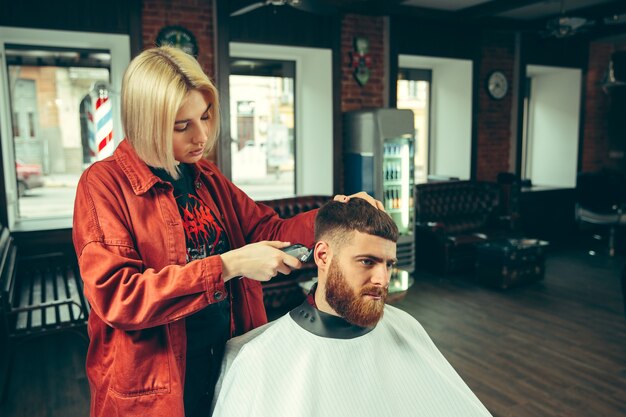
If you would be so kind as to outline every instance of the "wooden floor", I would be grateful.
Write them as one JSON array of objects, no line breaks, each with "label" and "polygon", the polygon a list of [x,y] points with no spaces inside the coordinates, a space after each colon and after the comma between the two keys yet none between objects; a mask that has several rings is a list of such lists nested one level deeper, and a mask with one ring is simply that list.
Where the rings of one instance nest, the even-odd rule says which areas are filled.
[{"label": "wooden floor", "polygon": [[544,281],[526,287],[502,291],[483,288],[459,277],[445,278],[419,273],[406,298],[396,304],[419,320],[444,355],[495,417],[573,417],[626,416],[626,320],[624,316],[619,274],[624,263],[623,258],[591,257],[583,249],[551,250],[546,265],[547,273]]},{"label": "wooden floor", "polygon": [[[415,283],[403,300],[395,304],[412,314],[420,321],[439,348],[495,417],[573,417],[626,416],[626,327],[618,275],[624,263],[624,258],[591,257],[580,249],[551,249],[548,256],[545,281],[521,288],[499,291],[476,286],[466,277],[441,277],[417,272]],[[0,416],[5,417],[79,417],[88,415],[89,392],[84,370],[85,342],[74,334],[60,334],[24,344],[14,359],[12,376],[5,402],[0,408]]]},{"label": "wooden floor", "polygon": [[80,417],[89,415],[89,389],[84,367],[87,348],[87,341],[75,333],[65,332],[30,340],[20,345],[12,361],[11,377],[5,395],[4,403],[0,407],[0,417]]}]

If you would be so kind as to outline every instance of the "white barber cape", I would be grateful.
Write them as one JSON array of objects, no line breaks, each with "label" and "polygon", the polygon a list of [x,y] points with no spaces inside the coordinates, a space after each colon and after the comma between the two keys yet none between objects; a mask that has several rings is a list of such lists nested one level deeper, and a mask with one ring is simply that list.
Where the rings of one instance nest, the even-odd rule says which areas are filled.
[{"label": "white barber cape", "polygon": [[[434,417],[491,416],[487,410],[437,349],[421,325],[410,315],[387,304],[383,317],[374,329],[366,329],[349,324],[343,319],[320,312],[305,301],[303,305],[275,321],[229,341],[227,345],[221,375],[215,393],[214,417],[246,416],[273,417],[312,417],[387,416]],[[307,328],[329,319],[343,322],[344,329],[329,332]]]}]

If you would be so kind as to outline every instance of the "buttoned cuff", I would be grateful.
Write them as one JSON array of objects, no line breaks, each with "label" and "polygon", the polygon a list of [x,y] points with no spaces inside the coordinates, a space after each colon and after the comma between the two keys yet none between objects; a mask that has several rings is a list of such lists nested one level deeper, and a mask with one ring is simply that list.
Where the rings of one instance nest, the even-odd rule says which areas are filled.
[{"label": "buttoned cuff", "polygon": [[207,297],[207,301],[211,304],[224,300],[228,295],[225,287],[225,283],[222,277],[222,261],[220,256],[211,256],[203,259],[203,267],[202,271],[205,284],[205,293]]}]

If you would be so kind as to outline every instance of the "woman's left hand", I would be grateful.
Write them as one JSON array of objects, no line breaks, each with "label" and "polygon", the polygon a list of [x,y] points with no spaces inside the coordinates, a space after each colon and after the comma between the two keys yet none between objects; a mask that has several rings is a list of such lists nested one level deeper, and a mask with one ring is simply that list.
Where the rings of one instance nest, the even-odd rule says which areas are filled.
[{"label": "woman's left hand", "polygon": [[341,195],[336,195],[333,200],[341,202],[347,202],[352,198],[357,197],[355,198],[360,198],[367,201],[373,206],[380,210],[385,211],[383,205],[380,201],[375,199],[366,193],[363,191],[349,196]]}]

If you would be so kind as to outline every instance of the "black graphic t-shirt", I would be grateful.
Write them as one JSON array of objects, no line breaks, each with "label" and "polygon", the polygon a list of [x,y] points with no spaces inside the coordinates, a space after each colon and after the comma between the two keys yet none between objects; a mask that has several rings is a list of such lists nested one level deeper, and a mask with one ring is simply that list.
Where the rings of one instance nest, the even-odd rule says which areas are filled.
[{"label": "black graphic t-shirt", "polygon": [[215,214],[211,211],[209,207],[193,193],[193,188],[190,190],[184,190],[180,195],[176,196],[176,186],[175,188],[175,194],[185,233],[187,245],[187,262],[209,256],[226,252],[228,249],[228,245],[224,231],[221,226],[216,220]]},{"label": "black graphic t-shirt", "polygon": [[[175,181],[164,169],[150,168],[159,178],[172,184],[176,201],[181,217],[186,239],[187,253],[187,262],[226,252],[230,249],[227,237],[223,228],[217,220],[219,217],[210,209],[208,205],[197,196],[194,181],[192,168],[186,164],[179,164],[181,176]],[[189,359],[196,352],[203,352],[215,346],[224,345],[229,336],[230,326],[230,308],[228,297],[221,301],[210,305],[186,319],[187,349]]]}]

